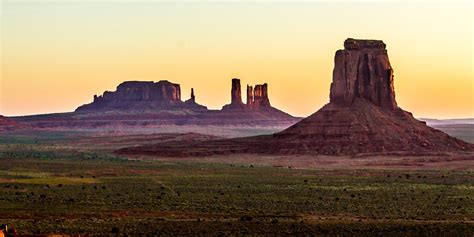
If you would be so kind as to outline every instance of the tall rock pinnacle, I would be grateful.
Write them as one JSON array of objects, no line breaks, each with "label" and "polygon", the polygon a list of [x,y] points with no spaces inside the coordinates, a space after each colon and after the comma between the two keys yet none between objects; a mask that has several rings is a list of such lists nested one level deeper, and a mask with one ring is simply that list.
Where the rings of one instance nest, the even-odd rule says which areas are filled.
[{"label": "tall rock pinnacle", "polygon": [[190,100],[193,102],[195,102],[195,99],[194,90],[195,89],[191,88],[191,95]]},{"label": "tall rock pinnacle", "polygon": [[231,97],[231,104],[244,104],[242,103],[241,94],[241,90],[240,79],[234,78],[232,80]]},{"label": "tall rock pinnacle", "polygon": [[242,102],[241,93],[241,88],[240,79],[236,78],[232,78],[231,97],[231,103],[223,106],[222,109],[224,111],[242,111],[246,109],[246,105]]},{"label": "tall rock pinnacle", "polygon": [[247,86],[247,94],[246,99],[247,97],[246,102],[247,106],[252,106],[254,100],[253,87],[248,85]]},{"label": "tall rock pinnacle", "polygon": [[345,40],[343,50],[338,50],[335,55],[333,77],[330,93],[330,101],[339,104],[350,105],[354,102],[355,98],[363,98],[385,109],[394,109],[398,107],[396,102],[393,81],[393,71],[389,61],[386,49],[386,45],[381,40],[358,40],[350,38]]},{"label": "tall rock pinnacle", "polygon": [[280,113],[280,111],[272,107],[269,100],[268,95],[268,87],[267,83],[262,84],[258,84],[253,87],[247,84],[246,91],[246,104],[243,104],[241,98],[241,94],[240,79],[234,78],[232,80],[231,99],[231,103],[223,106],[223,110],[227,111],[232,110],[240,111],[245,110],[249,112],[254,112],[263,111],[268,112],[272,111]]}]

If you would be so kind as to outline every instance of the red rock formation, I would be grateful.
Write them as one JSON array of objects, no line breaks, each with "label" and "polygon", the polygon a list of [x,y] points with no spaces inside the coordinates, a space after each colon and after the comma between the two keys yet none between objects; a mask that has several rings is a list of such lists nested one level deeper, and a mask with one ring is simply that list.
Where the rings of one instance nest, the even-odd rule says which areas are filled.
[{"label": "red rock formation", "polygon": [[190,109],[193,110],[198,110],[207,111],[207,107],[196,103],[195,97],[194,90],[195,89],[191,88],[191,92],[190,99],[186,100],[184,103],[184,108]]},{"label": "red rock formation", "polygon": [[190,100],[194,102],[195,102],[195,99],[194,90],[195,89],[191,88],[191,93]]},{"label": "red rock formation", "polygon": [[452,137],[440,131],[427,126],[422,122],[415,119],[412,114],[399,108],[396,103],[393,82],[393,70],[390,64],[384,42],[376,40],[363,40],[347,39],[344,43],[345,49],[336,51],[333,79],[330,94],[330,102],[318,111],[300,122],[281,132],[273,135],[272,140],[280,143],[278,152],[289,153],[331,154],[390,153],[419,154],[453,152],[460,152],[474,149],[473,145]]},{"label": "red rock formation", "polygon": [[335,65],[333,73],[333,82],[331,83],[330,98],[330,102],[347,105],[351,105],[356,98],[363,98],[377,105],[387,109],[393,109],[397,108],[393,83],[393,70],[390,64],[385,45],[382,41],[374,40],[361,40],[347,39],[344,43],[345,49],[336,51],[335,61]]},{"label": "red rock formation", "polygon": [[102,96],[94,95],[94,99],[92,103],[79,107],[76,111],[80,112],[85,111],[125,110],[148,110],[174,108],[179,107],[182,103],[181,98],[180,85],[165,81],[154,82],[150,81],[142,82],[144,81],[126,81],[117,86],[116,92],[105,91]]},{"label": "red rock formation", "polygon": [[[423,122],[416,120],[412,114],[401,109],[396,105],[393,83],[393,71],[390,65],[384,43],[380,41],[347,39],[344,44],[346,49],[336,52],[333,78],[330,94],[330,103],[325,106],[315,113],[283,131],[272,135],[231,139],[225,139],[194,144],[168,144],[164,147],[157,146],[142,149],[152,149],[154,155],[161,155],[161,150],[165,149],[167,156],[180,155],[190,155],[194,156],[220,154],[251,153],[264,154],[354,155],[366,154],[371,155],[384,155],[388,154],[405,155],[422,155],[464,153],[474,151],[474,145],[460,140],[428,126]],[[254,96],[254,100],[263,96],[265,89],[258,89]],[[130,154],[146,154],[135,146]],[[130,150],[125,150],[119,151],[127,154]]]},{"label": "red rock formation", "polygon": [[252,86],[247,85],[247,95],[246,104],[248,107],[252,107],[254,99],[253,88]]},{"label": "red rock formation", "polygon": [[221,111],[228,111],[226,112],[233,111],[241,111],[246,109],[245,103],[244,105],[241,98],[241,88],[240,79],[234,78],[232,79],[231,96],[231,103],[223,106]]},{"label": "red rock formation", "polygon": [[268,85],[265,83],[260,85],[256,85],[254,87],[247,85],[247,91],[246,104],[243,104],[241,100],[240,84],[240,80],[233,78],[232,81],[232,88],[231,93],[232,100],[231,104],[226,105],[223,107],[223,111],[228,111],[235,110],[239,111],[244,110],[251,112],[266,112],[274,110],[278,110],[271,106],[268,96]]},{"label": "red rock formation", "polygon": [[167,81],[151,82],[132,81],[128,81],[120,84],[117,88],[116,93],[110,94],[121,100],[146,100],[167,101],[171,102],[176,101],[180,101],[181,99],[180,85],[178,84],[171,83]]},{"label": "red rock formation", "polygon": [[241,94],[241,90],[240,79],[234,78],[232,79],[231,96],[231,104],[242,104]]},{"label": "red rock formation", "polygon": [[251,108],[255,109],[259,109],[267,107],[271,107],[270,102],[268,96],[268,87],[266,83],[262,84],[264,85],[256,85],[254,89],[253,95],[253,100]]}]

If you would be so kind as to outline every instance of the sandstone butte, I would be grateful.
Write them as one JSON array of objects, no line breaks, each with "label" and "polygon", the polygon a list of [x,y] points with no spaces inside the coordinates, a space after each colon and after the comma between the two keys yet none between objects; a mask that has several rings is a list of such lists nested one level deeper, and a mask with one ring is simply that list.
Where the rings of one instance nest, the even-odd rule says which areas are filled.
[{"label": "sandstone butte", "polygon": [[260,112],[269,113],[273,115],[278,115],[283,116],[287,115],[287,114],[271,106],[270,101],[268,95],[268,84],[266,83],[253,86],[247,85],[246,91],[247,91],[246,103],[245,104],[242,102],[241,89],[240,79],[236,78],[232,79],[231,94],[231,103],[223,106],[222,109],[223,112],[238,112],[236,113],[245,112]]},{"label": "sandstone butte", "polygon": [[[116,152],[123,154],[146,154],[160,156],[204,156],[218,154],[246,153],[265,154],[355,155],[360,154],[434,154],[463,153],[473,151],[474,145],[460,140],[428,126],[423,122],[417,120],[408,112],[398,107],[395,99],[394,80],[394,71],[390,63],[385,44],[379,40],[361,40],[348,38],[344,43],[344,49],[338,50],[335,55],[333,75],[330,91],[330,102],[313,114],[290,127],[280,132],[270,135],[183,144],[152,145],[120,149]],[[254,90],[253,99],[265,97],[266,89],[261,85],[262,89]],[[240,91],[235,85],[236,105],[242,104],[239,100]],[[261,101],[257,103],[267,104],[267,100]]]},{"label": "sandstone butte", "polygon": [[184,109],[184,108],[192,110],[207,110],[207,107],[200,105],[196,103],[193,88],[191,94],[191,99],[184,102],[181,99],[181,92],[180,85],[164,80],[159,82],[145,81],[127,81],[120,84],[114,92],[106,91],[100,96],[95,95],[92,103],[81,106],[76,109],[76,112],[110,111],[150,110],[171,109]]},{"label": "sandstone butte", "polygon": [[73,113],[65,113],[12,117],[18,124],[33,128],[46,129],[102,129],[100,128],[123,130],[147,127],[155,127],[173,125],[228,126],[246,126],[287,127],[301,120],[300,119],[271,106],[268,96],[268,84],[256,85],[247,99],[247,105],[242,102],[241,95],[240,80],[235,78],[232,80],[231,95],[231,103],[224,106],[222,110],[211,110],[204,106],[197,103],[194,89],[191,89],[191,98],[185,101],[181,101],[181,89],[179,84],[163,80],[158,82],[148,81],[127,81],[118,85],[115,91],[106,91],[101,95],[94,95],[91,103],[80,106]]},{"label": "sandstone butte", "polygon": [[[81,113],[107,111],[151,111],[187,109],[196,112],[204,113],[208,111],[207,107],[196,103],[194,89],[191,89],[191,98],[183,102],[181,99],[181,92],[180,85],[166,81],[153,82],[151,81],[126,81],[117,86],[116,91],[106,91],[100,96],[94,95],[93,102],[89,104],[83,105],[77,108],[76,112]],[[231,103],[223,106],[221,112],[226,113],[245,113],[247,114],[256,112],[268,114],[282,118],[287,118],[292,119],[292,116],[271,106],[268,96],[268,85],[265,83],[261,85],[256,85],[252,90],[252,86],[247,86],[247,104],[242,103],[240,79],[233,78],[231,88]],[[219,115],[214,112],[213,115]]]}]

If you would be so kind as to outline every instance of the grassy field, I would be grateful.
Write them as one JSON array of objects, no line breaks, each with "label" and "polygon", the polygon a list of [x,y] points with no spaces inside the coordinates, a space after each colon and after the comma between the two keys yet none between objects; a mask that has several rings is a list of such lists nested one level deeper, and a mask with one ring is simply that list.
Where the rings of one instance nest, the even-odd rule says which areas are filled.
[{"label": "grassy field", "polygon": [[208,160],[177,159],[159,160],[128,160],[103,151],[81,150],[67,142],[57,143],[54,139],[33,143],[27,138],[23,141],[0,145],[0,223],[11,223],[20,234],[91,234],[106,235],[118,233],[135,235],[139,234],[174,235],[178,234],[201,235],[264,235],[281,234],[383,236],[472,236],[474,232],[474,169],[467,167],[460,169],[362,169],[313,167],[309,169],[266,165],[249,161],[241,162],[212,162]]}]

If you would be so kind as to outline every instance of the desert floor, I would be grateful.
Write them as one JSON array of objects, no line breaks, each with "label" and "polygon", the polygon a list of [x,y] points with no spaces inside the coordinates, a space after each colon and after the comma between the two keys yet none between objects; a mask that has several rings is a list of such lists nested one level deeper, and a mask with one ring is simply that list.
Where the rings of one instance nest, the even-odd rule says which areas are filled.
[{"label": "desert floor", "polygon": [[0,135],[0,223],[9,223],[21,234],[91,234],[108,235],[112,234],[197,235],[266,235],[281,234],[383,236],[471,236],[474,232],[474,158],[473,154],[429,156],[369,156],[347,157],[315,156],[269,156],[245,155],[175,158],[164,158],[145,156],[122,157],[111,153],[116,149],[128,146],[174,140],[185,142],[193,134],[104,135],[68,132],[35,131]]}]

